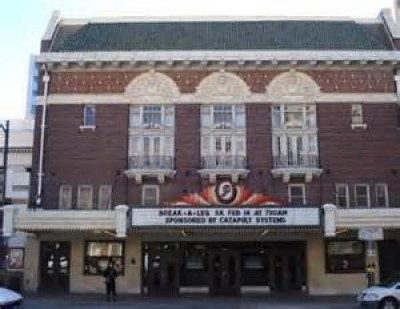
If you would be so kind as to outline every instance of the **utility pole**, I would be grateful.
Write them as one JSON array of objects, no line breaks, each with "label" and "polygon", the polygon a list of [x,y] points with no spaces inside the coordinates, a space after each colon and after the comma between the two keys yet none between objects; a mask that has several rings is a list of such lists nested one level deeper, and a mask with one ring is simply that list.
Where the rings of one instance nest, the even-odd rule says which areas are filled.
[{"label": "utility pole", "polygon": [[1,204],[3,207],[6,203],[6,192],[7,172],[8,160],[9,146],[9,142],[10,124],[9,120],[5,120],[5,124],[0,124],[0,128],[3,130],[4,136],[3,158],[3,189],[2,187],[3,194]]}]

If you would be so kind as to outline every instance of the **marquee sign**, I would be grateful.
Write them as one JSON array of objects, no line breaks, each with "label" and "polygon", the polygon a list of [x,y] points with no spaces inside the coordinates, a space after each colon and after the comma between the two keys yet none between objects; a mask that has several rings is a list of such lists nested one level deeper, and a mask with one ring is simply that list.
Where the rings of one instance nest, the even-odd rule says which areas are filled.
[{"label": "marquee sign", "polygon": [[278,227],[301,226],[307,226],[316,227],[320,225],[320,215],[319,208],[279,208],[273,207],[257,208],[259,207],[230,208],[210,207],[204,208],[200,207],[196,208],[180,207],[170,207],[166,208],[136,208],[132,209],[132,227],[180,227],[191,226],[202,227],[219,226],[264,227]]}]

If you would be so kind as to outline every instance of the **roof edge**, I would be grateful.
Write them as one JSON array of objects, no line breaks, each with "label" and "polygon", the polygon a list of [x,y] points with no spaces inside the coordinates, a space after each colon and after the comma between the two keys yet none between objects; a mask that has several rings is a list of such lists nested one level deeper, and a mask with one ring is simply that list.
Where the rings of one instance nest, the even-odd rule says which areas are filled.
[{"label": "roof edge", "polygon": [[90,23],[133,23],[138,22],[142,23],[163,22],[216,22],[239,21],[333,21],[331,22],[340,21],[351,21],[359,23],[380,23],[380,19],[372,18],[356,19],[349,17],[340,17],[310,16],[219,16],[214,16],[126,16],[82,18],[65,18],[60,21],[60,25],[82,25]]},{"label": "roof edge", "polygon": [[391,61],[400,62],[400,51],[396,51],[392,50],[388,51],[377,50],[363,51],[356,50],[350,51],[324,50],[318,51],[302,50],[280,51],[246,51],[236,50],[218,51],[200,50],[186,51],[179,50],[175,51],[128,51],[106,52],[48,52],[42,53],[34,58],[38,63],[73,62],[113,62],[162,61],[310,61],[314,60],[327,61]]}]

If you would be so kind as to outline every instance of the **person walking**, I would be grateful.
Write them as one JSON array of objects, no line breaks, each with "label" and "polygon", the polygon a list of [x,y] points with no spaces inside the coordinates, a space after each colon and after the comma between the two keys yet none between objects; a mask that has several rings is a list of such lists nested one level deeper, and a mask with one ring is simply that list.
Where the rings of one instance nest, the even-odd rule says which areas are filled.
[{"label": "person walking", "polygon": [[107,301],[111,301],[111,299],[114,303],[116,300],[116,279],[118,275],[115,265],[112,261],[110,261],[105,271],[104,270],[105,283],[106,287]]}]

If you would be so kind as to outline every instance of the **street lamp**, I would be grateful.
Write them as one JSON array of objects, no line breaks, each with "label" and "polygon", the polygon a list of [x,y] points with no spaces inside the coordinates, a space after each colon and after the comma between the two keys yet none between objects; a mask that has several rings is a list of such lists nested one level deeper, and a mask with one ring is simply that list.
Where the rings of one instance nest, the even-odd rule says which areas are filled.
[{"label": "street lamp", "polygon": [[2,190],[3,194],[2,197],[2,201],[0,201],[1,205],[5,205],[6,203],[6,191],[7,171],[8,160],[9,144],[9,134],[10,130],[9,125],[9,120],[5,120],[5,124],[0,124],[0,128],[3,130],[4,136],[3,158],[3,186]]}]

